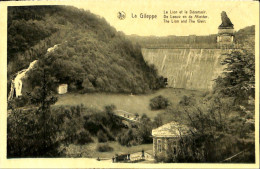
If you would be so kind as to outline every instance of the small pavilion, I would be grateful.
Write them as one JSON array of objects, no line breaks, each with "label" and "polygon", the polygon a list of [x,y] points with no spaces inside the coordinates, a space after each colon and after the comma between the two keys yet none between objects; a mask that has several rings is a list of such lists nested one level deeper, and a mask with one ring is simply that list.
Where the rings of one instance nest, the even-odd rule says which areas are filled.
[{"label": "small pavilion", "polygon": [[152,129],[153,145],[153,153],[154,157],[158,156],[159,155],[167,155],[167,150],[171,147],[172,147],[174,151],[172,152],[176,155],[177,154],[179,141],[181,138],[191,134],[191,132],[190,128],[185,125],[181,124],[177,122],[170,122],[160,127],[153,130]]}]

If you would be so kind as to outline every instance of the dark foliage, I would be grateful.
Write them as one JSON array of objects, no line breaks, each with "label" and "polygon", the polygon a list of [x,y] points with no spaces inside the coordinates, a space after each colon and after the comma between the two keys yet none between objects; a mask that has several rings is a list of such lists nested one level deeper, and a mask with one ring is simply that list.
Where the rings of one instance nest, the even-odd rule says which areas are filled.
[{"label": "dark foliage", "polygon": [[[203,102],[196,102],[196,104],[190,100],[193,97],[185,97],[181,100],[182,112],[187,120],[181,119],[191,125],[189,126],[197,131],[188,137],[182,137],[179,143],[180,147],[176,156],[173,155],[173,150],[169,150],[166,162],[172,161],[179,162],[238,162],[255,163],[255,139],[254,135],[255,131],[255,113],[253,103],[255,95],[255,69],[254,52],[252,44],[246,44],[247,49],[234,50],[225,58],[223,62],[226,66],[225,72],[216,80],[216,84],[213,93],[208,93]],[[234,157],[230,160],[224,160],[230,157]]]},{"label": "dark foliage", "polygon": [[[21,109],[14,109],[8,117],[8,128],[7,145],[8,158],[21,157],[59,157],[64,156],[64,152],[60,151],[59,147],[62,144],[66,146],[73,144],[84,145],[93,142],[93,137],[97,136],[100,142],[115,141],[114,137],[121,132],[121,121],[118,119],[111,120],[111,115],[104,111],[102,112],[95,110],[89,109],[81,105],[77,106],[56,106],[46,109],[43,106],[31,108],[27,110]],[[94,130],[93,126],[99,126]],[[42,111],[45,110],[45,115]]]},{"label": "dark foliage", "polygon": [[76,144],[78,144],[83,145],[94,141],[92,140],[91,135],[87,130],[86,130],[81,131],[78,135],[78,138],[76,140]]},{"label": "dark foliage", "polygon": [[[99,142],[114,141],[117,134],[120,133],[121,129],[123,126],[121,119],[115,117],[113,111],[111,112],[106,110],[103,112],[98,112],[87,115],[84,116],[84,125],[83,123],[84,128],[90,132],[93,135],[98,137]],[[105,107],[115,107],[110,105]]]},{"label": "dark foliage", "polygon": [[169,100],[160,95],[161,96],[158,96],[150,100],[150,106],[151,110],[158,110],[167,108],[168,105],[169,107]]},{"label": "dark foliage", "polygon": [[185,96],[187,95],[183,96],[179,103],[181,106],[194,106],[196,102],[196,100],[191,96]]},{"label": "dark foliage", "polygon": [[137,128],[131,128],[124,131],[124,130],[118,135],[117,140],[120,144],[126,146],[130,146],[142,144],[147,144],[152,143],[152,139],[151,134],[153,128],[153,124],[150,119],[147,115],[143,114],[140,120],[141,123],[137,125]]},{"label": "dark foliage", "polygon": [[97,134],[98,142],[107,142],[108,140],[108,138],[106,134],[101,130],[100,131],[99,130]]},{"label": "dark foliage", "polygon": [[[174,154],[174,149],[170,148],[165,156],[160,157],[156,157],[158,161],[171,162],[210,162],[217,163],[221,162],[226,163],[255,163],[255,108],[254,104],[255,92],[255,60],[254,47],[253,43],[249,43],[242,49],[233,51],[225,58],[223,62],[226,66],[226,70],[216,81],[216,86],[214,87],[214,91],[203,94],[203,100],[197,100],[192,96],[184,96],[180,101],[178,106],[167,110],[170,112],[156,117],[157,119],[168,122],[174,120],[189,125],[195,132],[189,136],[184,136],[179,139],[177,152]],[[231,157],[233,158],[230,160],[225,160]]]},{"label": "dark foliage", "polygon": [[97,151],[102,152],[108,152],[113,151],[113,148],[111,147],[107,144],[98,144],[97,149]]},{"label": "dark foliage", "polygon": [[[43,114],[39,110],[35,111],[23,111],[15,110],[8,116],[7,135],[7,158],[28,157],[50,157],[59,156],[57,149],[60,143],[55,138],[57,132],[59,128],[59,124],[54,123],[57,119],[49,114],[49,112],[45,115],[45,119],[43,119]],[[48,128],[48,131],[45,129]]]},{"label": "dark foliage", "polygon": [[50,90],[46,79],[50,76],[46,75],[45,66],[40,73],[40,79],[41,77],[40,85],[37,89],[37,95],[29,95],[28,100],[39,107],[27,110],[20,109],[14,109],[8,117],[7,136],[7,154],[8,158],[15,157],[50,157],[59,155],[59,152],[57,150],[59,143],[56,139],[56,135],[60,127],[60,123],[55,123],[56,119],[52,114],[50,107],[53,104],[57,101],[57,98],[53,97]]},{"label": "dark foliage", "polygon": [[215,92],[219,92],[221,94],[225,96],[232,97],[234,97],[237,102],[241,103],[241,101],[246,100],[250,97],[254,98],[255,96],[255,61],[254,48],[241,50],[236,50],[227,55],[226,59],[221,63],[227,66],[223,74],[224,75],[215,80],[217,85],[215,89]]},{"label": "dark foliage", "polygon": [[[72,7],[64,6],[32,6],[28,7],[8,7],[8,84],[10,84],[11,79],[15,77],[15,73],[20,70],[27,67],[34,60],[43,60],[44,64],[50,66],[49,73],[55,80],[55,84],[65,83],[69,85],[69,91],[80,91],[81,93],[92,92],[109,92],[132,93],[145,93],[151,90],[160,88],[165,86],[163,79],[158,76],[154,68],[147,65],[143,59],[140,46],[132,44],[122,33],[118,32],[105,21],[105,20],[89,12]],[[34,72],[29,72],[27,84],[31,84],[33,90],[39,80]],[[47,54],[47,49],[55,45],[57,45],[57,49]],[[41,67],[36,67],[36,72]]]}]

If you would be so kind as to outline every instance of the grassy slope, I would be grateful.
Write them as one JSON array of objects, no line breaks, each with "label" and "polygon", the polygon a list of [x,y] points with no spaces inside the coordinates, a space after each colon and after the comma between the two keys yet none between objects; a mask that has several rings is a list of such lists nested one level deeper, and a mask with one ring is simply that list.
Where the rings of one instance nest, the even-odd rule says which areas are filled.
[{"label": "grassy slope", "polygon": [[162,89],[150,94],[139,95],[135,95],[131,96],[132,95],[118,94],[113,94],[97,93],[85,94],[79,95],[81,94],[74,94],[70,93],[63,95],[59,95],[58,101],[55,105],[77,105],[82,103],[83,104],[88,107],[95,108],[102,110],[105,105],[107,105],[114,104],[118,110],[123,110],[127,111],[131,113],[138,113],[139,115],[146,114],[151,118],[153,119],[158,113],[164,112],[164,110],[152,111],[151,111],[149,107],[150,99],[151,99],[159,95],[163,95],[163,96],[168,98],[170,102],[174,105],[178,104],[181,98],[185,95],[189,96],[193,94],[194,94],[199,97],[202,92],[200,91],[196,91],[180,89],[166,88],[167,89]]}]

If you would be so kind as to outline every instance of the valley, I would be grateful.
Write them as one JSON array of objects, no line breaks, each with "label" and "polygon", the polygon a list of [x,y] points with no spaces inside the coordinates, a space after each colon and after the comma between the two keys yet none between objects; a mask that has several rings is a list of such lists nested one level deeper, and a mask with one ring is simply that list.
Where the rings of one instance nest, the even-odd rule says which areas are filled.
[{"label": "valley", "polygon": [[149,106],[150,99],[160,95],[168,99],[172,106],[177,106],[184,95],[189,96],[193,95],[197,99],[201,98],[205,91],[198,91],[182,89],[166,88],[165,89],[161,89],[148,94],[133,95],[129,94],[119,94],[97,93],[90,93],[84,94],[70,93],[58,96],[58,100],[55,105],[56,106],[65,105],[69,105],[73,106],[83,104],[88,107],[97,109],[102,110],[107,105],[115,105],[117,110],[123,110],[133,114],[137,113],[141,116],[145,113],[149,118],[153,119],[160,113],[164,112],[166,110],[151,110]]},{"label": "valley", "polygon": [[[238,162],[255,163],[255,111],[254,107],[255,99],[255,58],[254,47],[255,26],[250,26],[235,32],[233,25],[224,10],[221,14],[222,23],[218,28],[218,34],[199,36],[195,35],[183,36],[170,35],[165,37],[149,36],[126,35],[122,32],[118,31],[103,18],[88,11],[69,6],[15,6],[8,8],[7,90],[9,94],[7,98],[8,111],[7,122],[7,158],[78,157],[92,158],[98,161],[107,160],[111,162],[186,163],[202,162],[207,163],[218,163],[237,154],[243,154],[230,162]],[[155,20],[157,16],[144,14],[139,17]],[[193,13],[203,14],[205,11],[189,11]]]}]

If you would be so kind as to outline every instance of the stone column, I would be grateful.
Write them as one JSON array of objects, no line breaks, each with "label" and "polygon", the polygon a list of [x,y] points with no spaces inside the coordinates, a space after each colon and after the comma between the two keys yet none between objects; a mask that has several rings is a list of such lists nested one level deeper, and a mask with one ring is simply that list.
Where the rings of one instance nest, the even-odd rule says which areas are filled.
[{"label": "stone column", "polygon": [[167,153],[168,148],[169,140],[167,137],[165,140],[165,149]]},{"label": "stone column", "polygon": [[161,139],[162,153],[165,154],[166,154],[165,147],[165,138],[163,138]]}]

